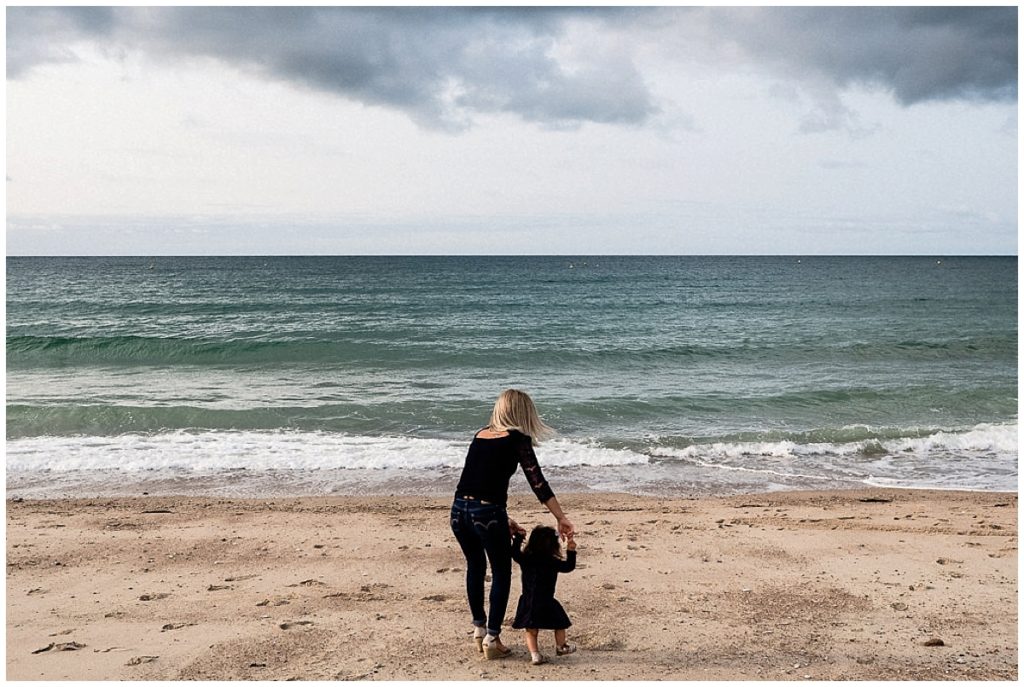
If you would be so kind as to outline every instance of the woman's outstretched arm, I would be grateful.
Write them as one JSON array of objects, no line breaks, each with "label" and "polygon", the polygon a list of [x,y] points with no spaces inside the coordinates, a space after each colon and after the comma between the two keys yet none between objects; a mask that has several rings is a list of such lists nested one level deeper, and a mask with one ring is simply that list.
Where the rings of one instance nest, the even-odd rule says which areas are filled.
[{"label": "woman's outstretched arm", "polygon": [[518,448],[518,460],[531,487],[536,496],[549,510],[556,518],[560,535],[565,538],[575,533],[574,526],[565,515],[548,483],[544,477],[532,446],[532,440],[524,434]]},{"label": "woman's outstretched arm", "polygon": [[564,513],[556,497],[553,494],[544,504],[556,519],[558,524],[558,530],[563,539],[573,536],[575,532],[574,526]]}]

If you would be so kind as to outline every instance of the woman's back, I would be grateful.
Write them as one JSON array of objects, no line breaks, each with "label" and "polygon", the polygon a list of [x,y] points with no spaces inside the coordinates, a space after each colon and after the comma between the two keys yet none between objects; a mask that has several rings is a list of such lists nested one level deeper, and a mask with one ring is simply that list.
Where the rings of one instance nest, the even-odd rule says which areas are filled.
[{"label": "woman's back", "polygon": [[496,504],[505,504],[510,480],[517,467],[521,466],[532,489],[542,503],[551,498],[553,494],[539,467],[530,437],[512,428],[505,435],[486,438],[479,432],[470,444],[460,480],[456,489],[456,497],[470,497]]}]

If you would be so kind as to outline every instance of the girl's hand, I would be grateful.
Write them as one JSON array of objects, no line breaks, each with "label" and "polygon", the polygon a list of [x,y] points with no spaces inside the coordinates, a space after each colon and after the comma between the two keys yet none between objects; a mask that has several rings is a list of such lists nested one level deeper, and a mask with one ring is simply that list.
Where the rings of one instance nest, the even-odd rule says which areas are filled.
[{"label": "girl's hand", "polygon": [[567,551],[575,551],[577,548],[577,546],[573,535],[569,535],[567,538]]}]

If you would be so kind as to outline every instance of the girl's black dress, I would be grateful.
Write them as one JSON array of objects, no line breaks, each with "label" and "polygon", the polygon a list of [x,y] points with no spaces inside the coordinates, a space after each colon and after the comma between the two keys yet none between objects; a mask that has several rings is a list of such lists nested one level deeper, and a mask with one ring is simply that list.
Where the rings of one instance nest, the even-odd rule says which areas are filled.
[{"label": "girl's black dress", "polygon": [[512,556],[522,568],[522,593],[519,599],[516,614],[512,624],[512,628],[550,629],[554,630],[569,628],[572,623],[561,605],[554,597],[558,573],[567,573],[574,570],[576,562],[576,551],[567,551],[565,560],[547,556],[541,557],[524,554],[521,549],[524,535],[516,534],[513,544]]}]

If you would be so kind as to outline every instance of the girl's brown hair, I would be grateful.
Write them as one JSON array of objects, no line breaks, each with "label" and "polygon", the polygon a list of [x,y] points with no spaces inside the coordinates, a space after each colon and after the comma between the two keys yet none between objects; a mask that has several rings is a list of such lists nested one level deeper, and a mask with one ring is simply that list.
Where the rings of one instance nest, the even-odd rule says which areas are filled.
[{"label": "girl's brown hair", "polygon": [[523,550],[524,555],[532,556],[540,558],[548,558],[550,557],[561,558],[561,550],[558,533],[552,527],[546,526],[536,526],[532,531],[526,544]]}]

